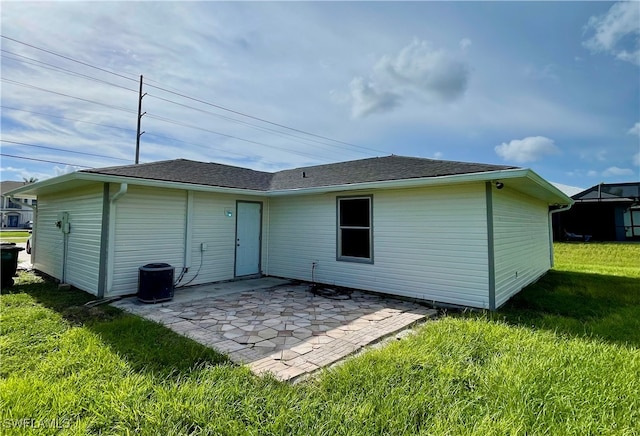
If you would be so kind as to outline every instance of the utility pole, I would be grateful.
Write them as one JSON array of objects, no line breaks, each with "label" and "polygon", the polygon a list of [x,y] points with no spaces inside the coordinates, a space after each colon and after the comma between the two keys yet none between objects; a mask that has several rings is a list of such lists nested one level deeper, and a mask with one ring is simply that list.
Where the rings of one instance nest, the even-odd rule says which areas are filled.
[{"label": "utility pole", "polygon": [[144,94],[142,93],[143,81],[143,75],[140,75],[139,96],[138,112],[137,129],[136,147],[135,160],[135,164],[139,164],[140,144],[140,138],[145,132],[140,130],[141,128],[141,118],[146,112],[142,113],[142,100],[146,93]]}]

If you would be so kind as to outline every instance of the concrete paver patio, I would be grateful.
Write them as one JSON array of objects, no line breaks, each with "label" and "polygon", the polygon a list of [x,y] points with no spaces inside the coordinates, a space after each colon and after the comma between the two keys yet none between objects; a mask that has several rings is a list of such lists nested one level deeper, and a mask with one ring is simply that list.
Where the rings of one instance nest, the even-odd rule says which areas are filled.
[{"label": "concrete paver patio", "polygon": [[[111,304],[129,312],[160,323],[180,334],[227,354],[232,361],[247,365],[257,374],[271,372],[280,380],[292,380],[338,361],[366,346],[426,318],[435,316],[436,311],[415,303],[357,291],[329,298],[311,293],[308,285],[295,285],[283,280],[266,278],[241,282],[195,287],[181,295],[178,291],[173,301],[153,305],[140,303],[134,298],[124,299]],[[275,287],[265,287],[274,284],[286,283]]]}]

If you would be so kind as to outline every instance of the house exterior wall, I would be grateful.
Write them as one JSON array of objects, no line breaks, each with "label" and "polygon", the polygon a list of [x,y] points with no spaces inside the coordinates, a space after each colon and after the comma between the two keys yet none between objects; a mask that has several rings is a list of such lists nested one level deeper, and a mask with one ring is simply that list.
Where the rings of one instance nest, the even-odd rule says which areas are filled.
[{"label": "house exterior wall", "polygon": [[[101,182],[89,186],[51,195],[42,195],[38,197],[37,216],[35,223],[32,259],[34,264],[34,268],[60,280],[64,278],[65,282],[96,296],[98,287],[98,274],[100,259],[100,250],[103,191]],[[56,224],[62,211],[69,214],[70,231],[66,236]]]},{"label": "house exterior wall", "polygon": [[[168,263],[174,267],[176,281],[185,265],[190,267],[178,285],[193,285],[234,279],[235,255],[236,201],[261,201],[263,205],[263,238],[262,265],[266,264],[265,234],[267,230],[268,208],[267,199],[243,196],[197,192],[189,193],[185,190],[129,186],[127,193],[112,206],[111,219],[115,219],[114,233],[113,278],[106,294],[110,296],[137,293],[139,267],[149,263]],[[110,192],[117,192],[119,185],[113,185]],[[227,208],[233,212],[231,217],[226,215]],[[206,251],[201,250],[201,243],[206,243]],[[191,194],[191,205],[188,199]]]},{"label": "house exterior wall", "polygon": [[[485,189],[484,182],[466,185],[398,190],[351,191],[333,194],[277,197],[270,200],[269,247],[269,265],[266,274],[311,281],[313,261],[317,263],[313,274],[316,282],[473,307],[489,307],[488,294],[488,259]],[[360,263],[336,260],[336,196],[373,195],[373,263]]]},{"label": "house exterior wall", "polygon": [[[112,280],[106,289],[109,296],[137,293],[137,288],[139,267],[151,263],[167,263],[178,268],[182,268],[184,257],[186,214],[186,192],[179,190],[162,190],[129,185],[127,193],[111,206],[110,220],[115,220],[112,249],[113,253]],[[111,192],[117,192],[118,185],[112,185]]]},{"label": "house exterior wall", "polygon": [[551,268],[550,259],[549,220],[547,203],[506,188],[500,190],[493,189],[494,254],[495,264],[495,291],[496,307],[500,306],[523,288],[536,280]]},{"label": "house exterior wall", "polygon": [[[493,218],[495,306],[499,306],[550,268],[547,203],[509,189],[491,190],[491,210],[487,208],[487,193],[485,183],[392,190],[388,189],[274,197],[258,197],[129,185],[127,192],[103,210],[104,198],[103,183],[93,183],[85,187],[39,196],[35,229],[33,259],[35,268],[59,279],[63,279],[63,263],[65,281],[92,294],[98,295],[101,256],[107,257],[105,296],[133,294],[137,289],[139,267],[149,263],[168,263],[176,268],[176,280],[186,264],[189,268],[179,285],[193,285],[234,279],[237,201],[262,202],[261,273],[268,275],[325,283],[444,303],[485,308],[491,307],[489,286],[491,282],[487,217]],[[337,260],[337,198],[347,196],[372,196],[373,263]],[[71,225],[65,257],[65,236],[55,224],[61,212],[68,212]],[[120,184],[112,184],[109,190],[112,196],[120,189]],[[108,219],[103,222],[103,211]]]},{"label": "house exterior wall", "polygon": [[[235,275],[235,243],[237,210],[236,205],[238,201],[262,202],[262,240],[261,263],[263,271],[267,261],[267,252],[266,248],[268,237],[269,202],[267,198],[216,194],[201,192],[194,192],[193,225],[193,236],[191,244],[191,252],[192,258],[190,272],[185,275],[183,283],[193,279],[189,285],[208,283],[233,279]],[[207,247],[206,251],[201,250],[201,243],[205,243]],[[227,216],[226,212],[229,208],[232,212],[232,217]],[[194,278],[199,269],[199,274]]]}]

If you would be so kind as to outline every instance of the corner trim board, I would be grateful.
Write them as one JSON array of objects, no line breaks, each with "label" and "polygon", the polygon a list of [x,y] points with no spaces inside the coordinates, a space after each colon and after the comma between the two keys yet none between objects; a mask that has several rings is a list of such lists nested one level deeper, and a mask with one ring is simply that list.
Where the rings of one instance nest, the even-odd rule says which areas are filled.
[{"label": "corner trim board", "polygon": [[104,298],[106,284],[107,270],[108,244],[110,212],[110,202],[109,183],[103,183],[103,190],[102,216],[101,229],[101,234],[99,254],[98,284],[97,295],[98,298]]},{"label": "corner trim board", "polygon": [[495,267],[495,258],[494,235],[493,204],[492,191],[493,187],[491,181],[485,182],[486,206],[487,238],[488,279],[488,286],[489,308],[492,311],[496,309],[496,302]]}]

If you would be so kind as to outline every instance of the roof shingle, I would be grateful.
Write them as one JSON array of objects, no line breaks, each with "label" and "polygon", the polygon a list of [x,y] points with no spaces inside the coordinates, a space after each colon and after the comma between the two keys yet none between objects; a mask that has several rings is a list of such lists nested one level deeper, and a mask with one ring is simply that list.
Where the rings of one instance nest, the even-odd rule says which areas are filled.
[{"label": "roof shingle", "polygon": [[343,185],[370,182],[434,177],[496,171],[518,168],[510,166],[438,160],[391,155],[385,157],[373,158],[285,170],[273,173],[257,171],[244,168],[214,163],[207,163],[181,159],[136,165],[83,170],[82,172],[147,179],[223,187],[266,191]]}]

